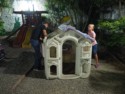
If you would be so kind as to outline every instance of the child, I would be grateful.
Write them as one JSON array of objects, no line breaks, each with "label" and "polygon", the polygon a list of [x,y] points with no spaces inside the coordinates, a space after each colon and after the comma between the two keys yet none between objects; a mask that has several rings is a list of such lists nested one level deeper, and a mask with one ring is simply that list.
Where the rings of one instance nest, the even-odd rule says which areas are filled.
[{"label": "child", "polygon": [[92,43],[92,52],[95,58],[96,62],[96,63],[95,67],[98,68],[99,66],[99,62],[97,52],[97,47],[96,34],[94,31],[94,24],[89,24],[88,27],[88,35],[96,40]]}]

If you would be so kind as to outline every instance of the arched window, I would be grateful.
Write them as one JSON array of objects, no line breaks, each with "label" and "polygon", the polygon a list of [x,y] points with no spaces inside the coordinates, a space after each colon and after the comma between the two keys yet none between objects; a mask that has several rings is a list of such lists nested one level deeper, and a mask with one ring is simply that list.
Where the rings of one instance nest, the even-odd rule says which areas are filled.
[{"label": "arched window", "polygon": [[83,49],[83,51],[87,52],[91,50],[89,49],[92,47],[88,46],[84,46]]},{"label": "arched window", "polygon": [[50,71],[51,75],[57,75],[57,67],[55,65],[51,65],[53,66],[50,66]]},{"label": "arched window", "polygon": [[62,49],[62,64],[63,70],[62,71],[64,75],[71,74],[75,74],[76,59],[76,46],[75,42],[71,40],[68,40],[64,42]]},{"label": "arched window", "polygon": [[50,46],[50,58],[56,58],[57,56],[57,51],[56,47],[52,46],[51,48]]}]

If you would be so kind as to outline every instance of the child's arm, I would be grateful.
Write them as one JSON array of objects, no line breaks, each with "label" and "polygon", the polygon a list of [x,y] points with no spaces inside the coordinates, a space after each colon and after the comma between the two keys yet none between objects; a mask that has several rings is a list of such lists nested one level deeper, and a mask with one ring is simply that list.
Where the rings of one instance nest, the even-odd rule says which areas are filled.
[{"label": "child's arm", "polygon": [[96,37],[96,36],[95,32],[90,32],[92,33],[88,33],[91,37],[95,39]]}]

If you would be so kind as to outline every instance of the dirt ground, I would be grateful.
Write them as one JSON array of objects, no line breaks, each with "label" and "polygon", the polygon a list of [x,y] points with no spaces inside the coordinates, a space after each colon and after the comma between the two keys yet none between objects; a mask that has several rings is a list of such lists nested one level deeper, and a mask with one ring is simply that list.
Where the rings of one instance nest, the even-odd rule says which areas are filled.
[{"label": "dirt ground", "polygon": [[[12,87],[20,77],[22,75],[28,70],[31,68],[34,62],[34,54],[33,49],[12,48],[6,45],[5,47],[6,57],[9,58],[4,61],[5,62],[0,62],[0,94],[125,94],[125,88],[124,90],[125,84],[125,66],[122,64],[118,62],[110,60],[109,61],[101,60],[100,59],[100,64],[101,66],[97,69],[96,70],[94,66],[92,66],[91,73],[90,77],[86,79],[65,80],[54,79],[52,80],[46,80],[44,73],[44,71],[37,72],[33,71],[23,80],[15,90],[15,91],[12,92]],[[92,60],[92,63],[94,63],[94,60]]]}]

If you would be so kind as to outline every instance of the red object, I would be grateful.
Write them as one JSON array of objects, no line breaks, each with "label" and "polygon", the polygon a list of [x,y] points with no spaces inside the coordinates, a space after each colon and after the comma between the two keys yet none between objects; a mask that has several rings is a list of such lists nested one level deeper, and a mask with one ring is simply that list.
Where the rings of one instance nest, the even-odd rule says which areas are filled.
[{"label": "red object", "polygon": [[20,48],[25,38],[28,27],[27,26],[23,26],[20,30],[20,32],[19,30],[16,38],[13,43],[13,47],[17,47],[18,48],[19,46]]}]

